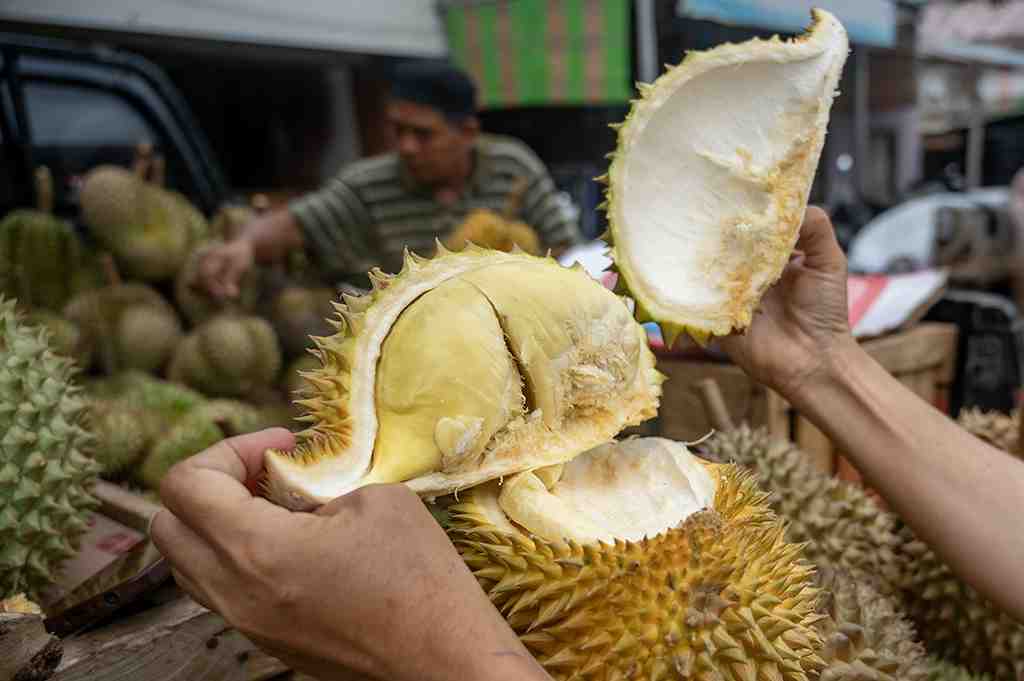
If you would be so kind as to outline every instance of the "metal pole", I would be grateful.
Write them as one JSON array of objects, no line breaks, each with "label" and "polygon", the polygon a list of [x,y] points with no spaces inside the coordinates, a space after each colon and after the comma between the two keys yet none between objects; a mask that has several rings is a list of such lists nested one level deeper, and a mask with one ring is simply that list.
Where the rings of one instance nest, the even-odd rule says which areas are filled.
[{"label": "metal pole", "polygon": [[649,83],[656,79],[659,71],[658,64],[658,51],[655,8],[654,0],[636,0],[636,35],[638,51],[638,77],[641,82]]},{"label": "metal pole", "polygon": [[870,130],[869,91],[870,83],[869,56],[866,47],[858,46],[854,48],[854,102],[853,113],[854,157],[855,157],[853,178],[856,191],[858,197],[863,197],[867,183],[867,175],[869,168],[868,158],[870,153]]}]

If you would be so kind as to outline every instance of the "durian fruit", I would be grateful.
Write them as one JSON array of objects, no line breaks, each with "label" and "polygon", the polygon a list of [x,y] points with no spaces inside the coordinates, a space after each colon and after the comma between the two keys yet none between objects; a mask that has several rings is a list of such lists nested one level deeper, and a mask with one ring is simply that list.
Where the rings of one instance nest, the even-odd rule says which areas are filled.
[{"label": "durian fruit", "polygon": [[461,251],[470,243],[486,248],[509,252],[517,248],[534,255],[540,255],[542,251],[539,237],[534,229],[521,221],[507,219],[492,210],[484,209],[477,209],[470,212],[466,217],[444,241],[444,246],[450,251]]},{"label": "durian fruit", "polygon": [[96,438],[92,451],[94,459],[101,465],[101,474],[105,477],[115,477],[139,461],[152,441],[162,434],[167,421],[158,412],[133,404],[126,400],[116,401],[92,400],[89,404],[89,428]]},{"label": "durian fruit", "polygon": [[1020,458],[1023,454],[1019,449],[1020,411],[1016,410],[1009,414],[996,411],[987,411],[976,408],[962,409],[957,418],[958,423],[967,430],[977,437],[1002,450]]},{"label": "durian fruit", "polygon": [[372,271],[373,292],[361,297],[345,296],[334,336],[315,339],[322,368],[309,373],[310,394],[300,402],[312,427],[300,434],[300,445],[290,453],[267,451],[268,494],[279,504],[305,510],[365,484],[402,481],[427,498],[444,495],[500,476],[562,462],[655,415],[663,377],[658,373],[642,327],[632,317],[626,303],[579,268],[565,268],[552,259],[470,247],[460,253],[444,252],[430,260],[408,254],[400,275]]},{"label": "durian fruit", "polygon": [[962,667],[945,662],[937,658],[929,658],[929,673],[926,681],[991,681],[991,677],[984,675],[974,675]]},{"label": "durian fruit", "polygon": [[524,472],[462,492],[459,503],[450,507],[449,535],[491,600],[553,679],[719,679],[724,681],[817,679],[824,666],[817,608],[819,596],[811,567],[800,559],[800,546],[784,541],[782,522],[765,506],[766,495],[758,490],[750,474],[734,466],[706,466],[680,443],[650,437],[602,445],[552,470]]},{"label": "durian fruit", "polygon": [[831,105],[849,49],[847,34],[837,19],[828,12],[815,9],[809,32],[793,40],[752,40],[692,53],[652,83],[639,85],[641,95],[618,130],[618,140],[606,179],[610,253],[621,283],[635,300],[638,320],[658,322],[669,347],[684,330],[698,342],[747,327],[763,293],[779,278],[796,242],[825,136]]},{"label": "durian fruit", "polygon": [[211,400],[198,406],[179,419],[169,430],[158,437],[135,469],[133,478],[150,489],[158,489],[161,479],[173,465],[232,435],[257,431],[275,424],[267,423],[267,414],[250,405],[234,400]]},{"label": "durian fruit", "polygon": [[93,339],[86,335],[74,322],[48,310],[39,308],[31,310],[24,315],[25,322],[30,325],[45,327],[49,334],[49,342],[53,351],[57,354],[71,358],[79,368],[86,369],[92,365],[93,357]]},{"label": "durian fruit", "polygon": [[276,294],[271,302],[267,316],[278,336],[285,357],[292,358],[305,354],[307,350],[314,346],[311,337],[328,335],[333,331],[328,319],[333,313],[333,304],[339,297],[331,287],[310,288],[292,285],[284,288]]},{"label": "durian fruit", "polygon": [[206,401],[202,394],[185,386],[169,381],[163,380],[139,370],[127,370],[112,375],[94,379],[86,383],[86,390],[90,397],[97,400],[116,401],[161,414],[165,419],[174,420]]},{"label": "durian fruit", "polygon": [[771,492],[770,505],[787,523],[787,540],[807,543],[804,555],[818,566],[845,569],[856,579],[880,579],[882,591],[896,593],[904,568],[897,517],[879,507],[860,487],[828,475],[815,468],[806,455],[788,441],[772,438],[764,428],[752,429],[744,425],[729,431],[720,431],[701,445],[700,450],[710,460],[722,463],[734,463],[752,470],[761,485]]},{"label": "durian fruit", "polygon": [[8,213],[0,223],[0,294],[17,299],[22,310],[46,310],[58,313],[71,297],[80,292],[100,286],[102,282],[98,263],[81,241],[69,223],[53,215],[53,192],[51,175],[44,166],[36,172],[37,204],[36,209],[20,209]]},{"label": "durian fruit", "polygon": [[880,591],[875,580],[867,578],[854,579],[849,573],[841,569],[819,568],[816,579],[822,590],[819,608],[827,616],[818,626],[825,645],[820,653],[827,667],[820,677],[820,681],[834,681],[861,679],[876,681],[925,681],[928,673],[928,664],[923,646],[916,640],[916,632],[901,610],[899,600]]},{"label": "durian fruit", "polygon": [[1018,681],[1024,677],[1024,625],[1014,620],[953,574],[949,567],[907,527],[903,527],[901,537],[904,541],[903,550],[908,558],[902,583],[905,608],[916,626],[921,639],[930,653],[946,661],[960,665],[973,674],[988,674],[996,681]]},{"label": "durian fruit", "polygon": [[155,290],[143,284],[125,283],[89,291],[73,298],[64,309],[64,316],[78,325],[94,348],[97,361],[107,374],[121,370],[136,369],[152,373],[160,371],[183,336],[181,322],[174,308]]},{"label": "durian fruit", "polygon": [[24,325],[15,310],[15,301],[0,297],[0,599],[24,592],[33,601],[58,577],[63,563],[77,551],[79,539],[87,527],[87,516],[99,503],[89,494],[99,467],[86,453],[93,440],[82,424],[84,403],[72,378],[75,370],[71,359],[54,354],[49,347],[45,330]]},{"label": "durian fruit", "polygon": [[29,599],[22,592],[5,599],[0,599],[0,613],[31,614],[42,615],[43,613],[39,605]]},{"label": "durian fruit", "polygon": [[196,328],[177,346],[168,369],[168,378],[193,388],[208,396],[233,397],[246,397],[269,388],[273,385],[281,369],[282,359],[280,347],[273,329],[265,319],[253,316],[218,315]]},{"label": "durian fruit", "polygon": [[175,302],[190,325],[197,326],[217,315],[225,313],[246,314],[255,310],[262,291],[259,270],[253,267],[244,274],[240,283],[240,295],[235,299],[217,299],[196,286],[199,264],[206,253],[221,242],[210,241],[195,248],[189,255],[175,279],[174,294]]},{"label": "durian fruit", "polygon": [[146,181],[127,169],[103,164],[91,170],[84,177],[80,192],[81,217],[101,244],[113,254],[122,270],[133,279],[152,282],[169,279],[177,273],[198,237],[203,236],[202,216],[183,197]]}]

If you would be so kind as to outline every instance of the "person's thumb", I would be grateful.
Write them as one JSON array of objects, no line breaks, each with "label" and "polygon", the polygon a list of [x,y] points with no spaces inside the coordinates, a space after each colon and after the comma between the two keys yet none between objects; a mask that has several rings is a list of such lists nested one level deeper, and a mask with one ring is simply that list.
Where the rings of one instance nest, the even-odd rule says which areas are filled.
[{"label": "person's thumb", "polygon": [[801,264],[810,269],[829,272],[846,272],[846,258],[837,240],[833,226],[827,213],[819,207],[813,206],[808,206],[795,249],[802,253]]}]

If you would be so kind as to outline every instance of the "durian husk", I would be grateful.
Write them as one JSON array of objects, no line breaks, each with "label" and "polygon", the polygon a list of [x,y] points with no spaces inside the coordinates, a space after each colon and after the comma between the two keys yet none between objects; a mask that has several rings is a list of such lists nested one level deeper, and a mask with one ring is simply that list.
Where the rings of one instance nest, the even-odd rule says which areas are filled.
[{"label": "durian husk", "polygon": [[1009,414],[997,411],[988,411],[977,408],[966,408],[961,410],[957,418],[958,423],[972,434],[994,446],[1019,458],[1024,456],[1019,447],[1020,415],[1019,410],[1014,410]]},{"label": "durian husk", "polygon": [[0,599],[20,593],[35,601],[59,576],[63,563],[77,552],[80,539],[87,528],[87,517],[99,504],[90,492],[99,468],[88,453],[94,441],[84,424],[84,403],[74,379],[75,368],[71,360],[51,352],[46,330],[22,324],[14,302],[0,295],[0,467]]},{"label": "durian husk", "polygon": [[916,537],[908,526],[901,529],[906,570],[902,580],[904,607],[917,627],[921,639],[930,653],[947,662],[959,665],[971,673],[990,675],[994,681],[1018,681],[1024,677],[1024,625],[1003,612],[956,576],[952,571],[925,543]]},{"label": "durian husk", "polygon": [[734,466],[714,467],[718,480],[713,507],[688,516],[682,525],[637,542],[595,543],[553,542],[513,529],[495,527],[478,505],[478,489],[467,490],[448,510],[447,532],[491,600],[553,679],[720,679],[724,681],[771,679],[790,681],[816,679],[826,665],[819,653],[824,644],[817,628],[824,616],[816,611],[820,590],[814,585],[813,568],[801,560],[801,546],[785,542],[782,524],[766,505],[766,495],[758,489],[751,475]]},{"label": "durian husk", "polygon": [[700,446],[699,451],[712,461],[737,464],[752,471],[761,485],[770,492],[769,502],[774,511],[787,521],[786,539],[807,544],[803,554],[818,566],[844,570],[857,580],[880,580],[879,587],[885,594],[897,593],[904,569],[904,558],[901,552],[902,542],[898,533],[899,518],[882,509],[858,486],[826,474],[815,468],[808,456],[789,441],[771,437],[765,428],[754,429],[743,425],[733,430],[719,432]]}]

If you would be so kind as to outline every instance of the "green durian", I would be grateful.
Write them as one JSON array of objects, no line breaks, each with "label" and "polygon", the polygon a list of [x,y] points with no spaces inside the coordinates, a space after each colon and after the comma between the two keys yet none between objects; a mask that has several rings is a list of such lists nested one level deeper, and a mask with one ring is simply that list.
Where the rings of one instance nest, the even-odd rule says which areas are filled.
[{"label": "green durian", "polygon": [[205,395],[223,397],[247,397],[272,388],[281,369],[282,357],[278,340],[269,322],[259,317],[252,316],[218,315],[193,330],[177,347],[168,369],[168,378],[199,390]]},{"label": "green durian", "polygon": [[936,554],[906,526],[901,529],[906,569],[902,582],[905,609],[915,624],[928,651],[942,660],[959,665],[971,673],[990,675],[994,681],[1018,681],[1024,678],[1024,625],[1002,612],[971,587],[958,578]]},{"label": "green durian", "polygon": [[880,508],[859,486],[832,477],[814,468],[806,455],[790,442],[772,438],[764,428],[754,430],[745,425],[730,431],[719,432],[699,447],[710,460],[723,463],[736,463],[753,471],[761,485],[771,492],[770,502],[773,509],[788,521],[787,538],[792,542],[808,542],[803,554],[817,565],[845,569],[856,579],[866,578],[881,579],[882,590],[893,594],[897,588],[903,568],[897,516]]},{"label": "green durian", "polygon": [[154,289],[138,283],[127,283],[94,290],[74,297],[65,308],[64,316],[77,324],[95,348],[96,360],[106,374],[133,368],[155,373],[164,367],[183,335],[182,325],[174,308]]},{"label": "green durian", "polygon": [[162,478],[173,465],[211,446],[228,436],[256,431],[267,427],[266,416],[253,406],[233,400],[211,400],[194,408],[178,420],[169,430],[157,437],[152,446],[134,471],[134,478],[149,489],[157,489]]},{"label": "green durian", "polygon": [[1002,450],[1019,458],[1024,458],[1024,452],[1019,448],[1020,413],[1019,409],[1014,409],[1010,414],[992,410],[987,411],[977,408],[964,408],[958,415],[957,422],[964,428],[977,437]]},{"label": "green durian", "polygon": [[23,592],[34,600],[58,577],[64,561],[76,553],[81,535],[86,531],[88,514],[99,505],[89,492],[100,467],[86,454],[94,441],[83,425],[85,404],[73,379],[75,369],[71,360],[51,352],[46,330],[22,324],[13,300],[0,297],[0,599]]},{"label": "green durian", "polygon": [[158,412],[132,404],[128,401],[110,401],[94,400],[89,403],[89,426],[96,439],[92,454],[102,468],[101,474],[105,477],[115,477],[138,461],[144,454],[148,446],[164,429],[165,422]]},{"label": "green durian", "polygon": [[104,400],[119,400],[141,408],[158,412],[173,421],[206,401],[204,396],[198,392],[174,382],[163,380],[139,370],[127,370],[113,375],[94,379],[86,383],[87,393],[94,398]]}]

